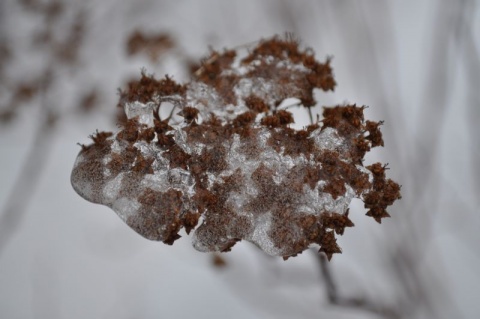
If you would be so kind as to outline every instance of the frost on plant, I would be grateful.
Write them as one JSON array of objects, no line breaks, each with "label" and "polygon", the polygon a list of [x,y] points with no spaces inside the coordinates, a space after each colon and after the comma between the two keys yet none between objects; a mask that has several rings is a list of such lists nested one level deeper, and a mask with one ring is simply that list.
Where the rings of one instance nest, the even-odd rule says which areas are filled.
[{"label": "frost on plant", "polygon": [[[133,229],[146,238],[171,244],[180,237],[178,233],[182,228],[193,233],[193,246],[201,252],[227,251],[240,240],[250,241],[270,255],[288,257],[300,253],[312,244],[318,244],[328,257],[341,251],[336,242],[335,234],[343,234],[345,227],[354,226],[348,217],[350,201],[355,197],[363,200],[370,216],[379,222],[388,215],[386,208],[400,197],[398,184],[385,177],[385,166],[379,163],[363,167],[363,157],[370,148],[384,144],[378,123],[364,120],[363,107],[348,105],[325,108],[322,121],[297,131],[288,126],[294,122],[293,114],[278,106],[287,98],[297,98],[305,108],[314,107],[313,89],[333,90],[335,83],[329,61],[318,63],[310,50],[300,50],[296,41],[274,38],[261,42],[245,56],[240,57],[236,51],[214,52],[205,60],[192,81],[181,86],[168,77],[158,80],[143,73],[139,81],[131,83],[120,99],[127,118],[118,133],[98,132],[92,136],[93,144],[83,145],[74,166],[71,178],[74,189],[87,200],[110,207]],[[160,118],[160,109],[168,104],[174,106],[171,116]]]}]

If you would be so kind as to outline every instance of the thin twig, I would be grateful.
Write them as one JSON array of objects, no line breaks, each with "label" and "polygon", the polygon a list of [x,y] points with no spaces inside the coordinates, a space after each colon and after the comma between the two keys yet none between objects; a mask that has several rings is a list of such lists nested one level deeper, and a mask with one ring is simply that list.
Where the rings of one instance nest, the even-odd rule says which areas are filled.
[{"label": "thin twig", "polygon": [[40,180],[41,173],[44,171],[48,156],[53,145],[51,137],[55,127],[56,117],[50,102],[47,98],[47,93],[51,80],[51,68],[47,68],[44,74],[40,89],[40,119],[35,133],[35,137],[24,163],[7,199],[7,201],[0,215],[0,255],[5,247],[19,227]]},{"label": "thin twig", "polygon": [[42,173],[47,162],[48,155],[53,145],[50,138],[53,131],[53,127],[50,115],[45,115],[44,121],[40,123],[35,134],[35,138],[30,149],[25,162],[20,170],[20,174],[12,187],[11,192],[0,216],[0,255],[4,249],[20,225],[29,204],[37,187]]},{"label": "thin twig", "polygon": [[315,254],[319,262],[322,276],[325,283],[328,300],[331,304],[337,306],[357,309],[372,313],[380,316],[386,318],[396,319],[401,317],[397,310],[387,306],[380,304],[362,296],[356,297],[344,297],[339,295],[336,283],[330,270],[329,261],[324,253],[317,253],[315,250]]},{"label": "thin twig", "polygon": [[310,121],[311,126],[312,125],[314,124],[312,111],[311,108],[312,107],[307,107]]}]

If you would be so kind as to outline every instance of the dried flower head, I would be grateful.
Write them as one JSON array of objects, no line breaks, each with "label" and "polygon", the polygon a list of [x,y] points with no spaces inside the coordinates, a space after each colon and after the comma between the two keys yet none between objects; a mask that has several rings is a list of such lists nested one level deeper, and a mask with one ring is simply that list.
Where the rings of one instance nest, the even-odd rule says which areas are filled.
[{"label": "dried flower head", "polygon": [[[317,88],[327,91],[335,86],[329,59],[324,64],[316,61],[311,50],[301,50],[297,42],[276,37],[261,42],[245,57],[241,58],[237,51],[214,52],[204,61],[191,82],[180,86],[169,77],[159,80],[145,74],[122,93],[120,102],[128,119],[117,133],[98,133],[92,137],[94,144],[83,146],[74,166],[71,179],[74,188],[84,199],[111,207],[129,226],[146,238],[171,244],[180,237],[177,233],[184,227],[187,233],[193,231],[193,246],[200,251],[229,251],[240,239],[252,242],[268,254],[287,258],[298,254],[314,243],[329,257],[341,251],[334,237],[353,225],[348,216],[350,202],[355,197],[363,199],[369,215],[379,222],[388,215],[385,209],[400,197],[399,185],[385,177],[385,166],[379,163],[363,167],[363,157],[372,147],[384,145],[378,123],[364,120],[363,107],[348,105],[325,108],[322,121],[297,131],[288,126],[295,120],[290,112],[278,109],[279,103],[288,98],[298,98],[304,107],[314,107],[313,90]],[[175,111],[167,118],[160,118],[160,109],[167,103],[173,105]]]}]

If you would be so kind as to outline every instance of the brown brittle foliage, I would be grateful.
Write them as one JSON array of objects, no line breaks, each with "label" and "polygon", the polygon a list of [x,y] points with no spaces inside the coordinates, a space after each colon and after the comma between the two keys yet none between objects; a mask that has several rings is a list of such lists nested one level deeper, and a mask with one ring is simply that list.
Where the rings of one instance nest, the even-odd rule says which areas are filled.
[{"label": "brown brittle foliage", "polygon": [[[342,235],[347,227],[354,226],[349,217],[348,204],[353,197],[364,199],[367,214],[379,222],[389,215],[385,209],[400,198],[400,186],[385,176],[385,166],[378,163],[363,168],[363,158],[370,149],[384,144],[379,127],[383,122],[364,121],[364,107],[349,105],[324,108],[323,121],[295,131],[290,126],[295,121],[291,112],[276,107],[286,98],[298,98],[306,108],[314,106],[313,89],[333,90],[335,83],[329,61],[323,64],[316,61],[311,50],[299,50],[297,41],[275,38],[260,42],[245,59],[237,61],[237,51],[213,52],[195,73],[196,80],[181,86],[168,77],[158,80],[142,72],[140,80],[131,82],[121,96],[120,104],[124,107],[127,117],[118,133],[98,133],[92,137],[95,144],[83,147],[72,175],[72,182],[77,192],[89,200],[110,206],[135,230],[147,238],[171,244],[179,237],[178,233],[183,227],[188,232],[194,230],[194,247],[201,251],[228,251],[240,240],[251,241],[269,254],[286,258],[297,255],[313,244],[318,244],[329,259],[341,250],[334,235]],[[160,119],[159,108],[164,100],[173,101],[183,122],[175,122],[172,117]]]},{"label": "brown brittle foliage", "polygon": [[121,100],[125,99],[128,102],[138,101],[144,103],[154,100],[154,97],[159,97],[177,95],[184,95],[186,89],[184,85],[179,85],[168,76],[161,80],[157,80],[151,76],[147,76],[142,70],[141,79],[138,81],[132,81],[128,83],[128,87],[126,91],[121,93]]},{"label": "brown brittle foliage", "polygon": [[[274,98],[277,105],[287,98],[293,95],[301,101],[303,106],[308,107],[314,106],[313,89],[318,88],[326,91],[333,90],[336,84],[334,80],[329,60],[322,64],[316,61],[311,50],[300,50],[297,41],[289,39],[285,40],[277,37],[261,41],[251,53],[241,61],[241,65],[257,65],[241,78],[254,78],[259,77],[271,79],[281,85],[281,89],[271,92],[270,96]],[[236,51],[227,50],[222,53],[213,51],[209,57],[203,61],[200,69],[196,73],[198,80],[214,87],[223,98],[225,103],[236,103],[236,98],[233,89],[240,79],[238,76],[232,75],[229,71],[233,68],[232,64],[237,56]],[[287,60],[295,65],[302,65],[310,72],[298,74],[294,72],[286,65],[280,65]],[[255,100],[249,100],[248,104],[255,105]],[[272,68],[276,63],[278,67]],[[260,107],[257,103],[255,108]]]}]

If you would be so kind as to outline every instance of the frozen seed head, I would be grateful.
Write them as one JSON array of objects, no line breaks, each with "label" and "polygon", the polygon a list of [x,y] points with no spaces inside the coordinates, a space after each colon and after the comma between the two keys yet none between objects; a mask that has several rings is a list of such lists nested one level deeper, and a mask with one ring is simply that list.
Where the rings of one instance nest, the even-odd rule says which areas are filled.
[{"label": "frozen seed head", "polygon": [[[236,51],[214,52],[203,63],[194,80],[184,85],[177,84],[169,77],[159,80],[142,73],[140,81],[131,83],[121,97],[127,120],[118,133],[98,132],[92,136],[93,143],[82,147],[74,166],[71,178],[74,189],[85,199],[111,207],[130,227],[146,238],[171,244],[180,237],[177,233],[184,227],[187,233],[193,232],[193,246],[201,252],[228,251],[239,241],[248,240],[270,255],[288,257],[297,255],[314,243],[329,257],[341,251],[334,237],[353,225],[348,216],[350,202],[355,196],[363,200],[370,216],[379,222],[388,215],[386,208],[400,197],[400,186],[385,177],[385,166],[379,163],[363,167],[363,156],[374,146],[384,145],[378,123],[364,120],[363,107],[348,105],[325,108],[322,121],[297,131],[288,126],[295,121],[292,114],[276,107],[286,98],[297,98],[305,108],[314,106],[313,89],[333,90],[335,83],[329,63],[318,63],[309,50],[301,51],[295,41],[273,38],[259,43],[246,58],[238,59]],[[172,116],[160,118],[160,109],[165,101],[174,105]]]}]

